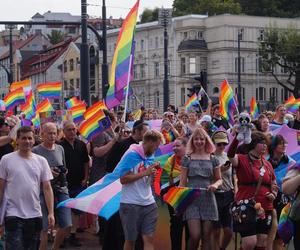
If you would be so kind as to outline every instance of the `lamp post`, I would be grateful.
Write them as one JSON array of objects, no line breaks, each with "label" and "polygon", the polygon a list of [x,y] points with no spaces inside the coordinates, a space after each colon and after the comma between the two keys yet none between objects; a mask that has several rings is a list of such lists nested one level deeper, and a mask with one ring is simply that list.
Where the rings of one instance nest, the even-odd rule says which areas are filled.
[{"label": "lamp post", "polygon": [[10,72],[8,81],[10,84],[13,83],[14,79],[14,69],[13,58],[13,54],[12,33],[13,29],[17,28],[16,27],[16,25],[11,24],[7,24],[6,26],[5,24],[5,29],[8,29],[9,31],[9,63],[10,65],[9,70]]},{"label": "lamp post", "polygon": [[238,87],[238,107],[240,112],[242,112],[243,107],[242,102],[242,96],[241,79],[241,65],[240,48],[240,42],[242,39],[242,33],[240,29],[238,32],[238,63],[237,67],[238,71],[238,83],[237,81]]},{"label": "lamp post", "polygon": [[168,25],[170,22],[172,14],[172,9],[159,9],[159,22],[164,28],[164,71],[163,90],[163,107],[164,111],[167,111],[167,108],[169,104],[169,88],[168,69],[168,34],[167,29]]},{"label": "lamp post", "polygon": [[102,3],[102,49],[103,53],[102,72],[102,96],[103,100],[105,99],[108,85],[108,74],[107,55],[107,36],[106,17],[106,9],[105,0],[103,0]]}]

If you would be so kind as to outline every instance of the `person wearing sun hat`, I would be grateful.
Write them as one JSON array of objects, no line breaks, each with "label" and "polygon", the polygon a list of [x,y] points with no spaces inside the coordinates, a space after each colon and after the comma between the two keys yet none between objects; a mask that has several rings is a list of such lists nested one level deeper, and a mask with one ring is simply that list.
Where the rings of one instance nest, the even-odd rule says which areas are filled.
[{"label": "person wearing sun hat", "polygon": [[[230,163],[226,153],[224,151],[226,146],[229,142],[227,134],[225,131],[217,131],[212,135],[212,139],[216,147],[214,155],[219,161],[221,165],[221,172],[223,184],[217,190],[215,194],[217,202],[219,216],[219,220],[214,223],[215,230],[213,232],[211,241],[214,247],[213,249],[226,249],[232,237],[232,227],[231,229],[232,221],[231,216],[229,210],[230,205],[234,199],[234,186],[233,179],[237,180],[233,171],[231,163]],[[222,228],[223,230],[223,236],[220,242],[220,234]]]}]

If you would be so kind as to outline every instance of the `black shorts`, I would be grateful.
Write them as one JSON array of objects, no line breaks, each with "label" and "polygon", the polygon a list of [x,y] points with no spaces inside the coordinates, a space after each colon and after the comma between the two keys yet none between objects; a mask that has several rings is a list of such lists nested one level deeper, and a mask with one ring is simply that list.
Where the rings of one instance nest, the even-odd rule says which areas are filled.
[{"label": "black shorts", "polygon": [[241,237],[254,236],[252,235],[263,234],[268,234],[271,228],[272,224],[272,211],[266,211],[265,214],[265,219],[258,219],[256,222],[256,223],[245,225],[244,229],[239,231]]},{"label": "black shorts", "polygon": [[230,206],[231,204],[234,200],[234,195],[233,191],[228,191],[226,192],[216,192],[215,195],[217,203],[218,208],[219,220],[214,222],[214,227],[217,228],[232,228],[232,217],[230,213]]}]

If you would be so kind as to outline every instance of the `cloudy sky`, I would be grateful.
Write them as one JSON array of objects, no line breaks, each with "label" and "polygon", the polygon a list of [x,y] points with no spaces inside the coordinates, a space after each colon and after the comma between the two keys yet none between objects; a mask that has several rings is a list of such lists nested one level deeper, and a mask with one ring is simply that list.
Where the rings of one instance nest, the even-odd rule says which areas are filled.
[{"label": "cloudy sky", "polygon": [[[11,21],[20,20],[25,21],[29,21],[32,16],[37,12],[42,14],[49,10],[53,12],[68,12],[74,15],[80,15],[81,11],[81,0],[13,0],[1,0],[0,16],[0,20],[4,21],[5,20]],[[107,16],[113,16],[114,18],[125,17],[129,10],[134,4],[137,0],[106,0],[107,10]],[[149,8],[160,7],[171,8],[172,6],[173,0],[141,0],[140,3],[139,14],[141,14],[144,8]],[[102,0],[87,0],[88,5],[88,14],[91,16],[101,16],[101,8]]]}]

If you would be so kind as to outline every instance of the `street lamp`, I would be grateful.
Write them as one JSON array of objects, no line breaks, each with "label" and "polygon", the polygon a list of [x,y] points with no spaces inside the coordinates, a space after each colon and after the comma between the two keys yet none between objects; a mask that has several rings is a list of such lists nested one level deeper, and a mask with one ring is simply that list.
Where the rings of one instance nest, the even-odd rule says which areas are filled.
[{"label": "street lamp", "polygon": [[5,27],[5,29],[9,30],[9,54],[10,70],[10,76],[8,80],[10,84],[13,83],[14,79],[13,68],[14,70],[13,59],[13,53],[12,36],[12,30],[16,28],[18,26],[11,24],[6,24]]},{"label": "street lamp", "polygon": [[242,39],[242,32],[241,28],[238,32],[238,63],[237,67],[238,71],[238,83],[237,81],[238,87],[238,107],[240,112],[242,112],[243,107],[242,102],[242,97],[241,80],[241,65],[240,48],[240,42]]}]

